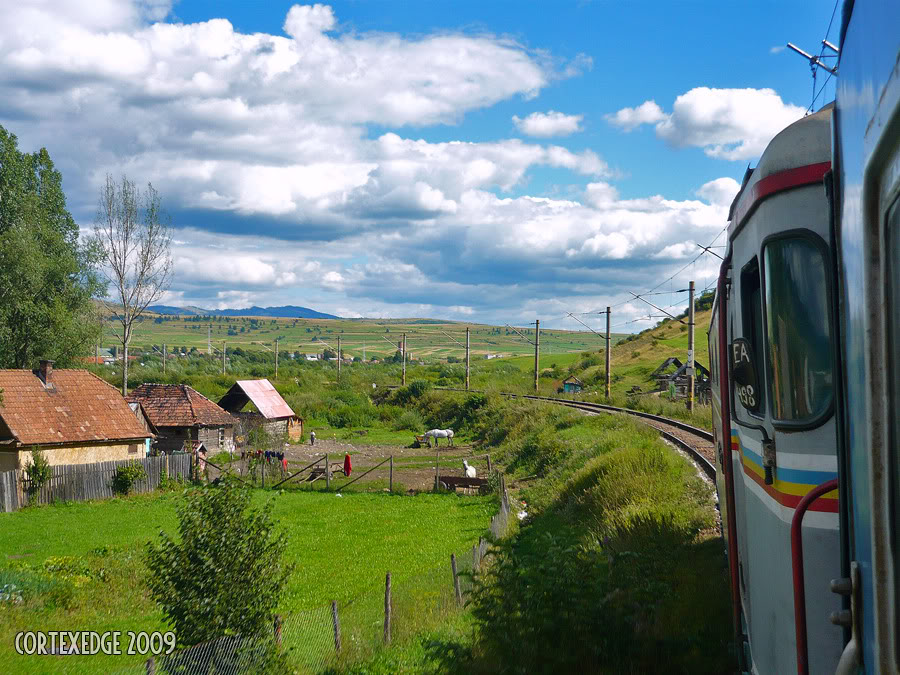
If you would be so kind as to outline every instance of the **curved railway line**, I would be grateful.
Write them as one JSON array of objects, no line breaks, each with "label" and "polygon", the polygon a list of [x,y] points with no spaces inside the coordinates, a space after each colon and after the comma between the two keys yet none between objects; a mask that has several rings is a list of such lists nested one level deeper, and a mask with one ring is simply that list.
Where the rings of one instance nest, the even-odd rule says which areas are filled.
[{"label": "curved railway line", "polygon": [[[594,413],[600,412],[625,414],[641,418],[643,422],[657,430],[661,436],[688,454],[707,477],[714,482],[716,474],[715,463],[716,459],[714,438],[711,432],[692,426],[680,421],[640,411],[603,404],[524,394],[502,393],[501,395],[511,398],[518,398],[546,402]],[[435,387],[447,391],[467,391],[459,388]],[[476,390],[469,390],[470,394]]]}]

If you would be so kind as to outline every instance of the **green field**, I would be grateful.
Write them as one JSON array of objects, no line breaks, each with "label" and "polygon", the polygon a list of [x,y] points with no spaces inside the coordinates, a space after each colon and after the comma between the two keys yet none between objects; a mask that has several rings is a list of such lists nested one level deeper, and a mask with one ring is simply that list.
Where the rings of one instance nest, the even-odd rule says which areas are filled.
[{"label": "green field", "polygon": [[[214,349],[212,356],[220,355],[224,341],[227,351],[238,347],[246,351],[274,351],[276,338],[283,358],[289,358],[288,353],[320,353],[328,346],[335,350],[340,335],[345,356],[369,359],[374,356],[380,358],[394,354],[403,334],[407,334],[407,348],[411,359],[435,360],[450,357],[464,358],[467,323],[420,319],[380,320],[376,319],[339,319],[335,320],[233,317],[186,317],[147,315],[135,325],[131,347],[152,352],[152,345],[166,345],[170,354],[174,348],[207,352],[208,336]],[[470,330],[471,360],[483,359],[488,353],[509,356],[533,353],[533,346],[524,338],[507,328],[468,323]],[[541,350],[547,356],[602,348],[605,339],[587,331],[541,330]],[[102,347],[115,346],[115,321],[106,319]],[[517,328],[533,341],[533,329]]]},{"label": "green field", "polygon": [[[383,602],[384,574],[391,570],[399,601],[413,593],[423,609],[428,605],[424,596],[440,584],[442,593],[452,593],[449,577],[449,554],[466,552],[485,531],[496,507],[490,498],[424,494],[413,497],[382,494],[348,493],[338,498],[334,493],[291,492],[256,494],[256,501],[274,498],[273,517],[288,537],[287,561],[297,565],[278,611],[289,617],[313,616],[336,599],[340,605],[358,608],[348,615],[348,631],[352,630],[354,616],[363,628],[377,612],[378,598]],[[0,516],[0,548],[4,556],[4,567],[0,569],[0,587],[11,582],[24,590],[24,605],[3,605],[0,614],[0,669],[4,672],[47,672],[49,657],[20,657],[12,651],[15,632],[25,629],[58,630],[164,630],[162,615],[148,596],[142,578],[146,573],[141,554],[146,543],[156,537],[160,529],[176,532],[175,504],[179,494],[165,493],[96,502],[34,508]],[[67,657],[67,667],[77,658],[84,672],[107,671],[136,660],[125,657]],[[284,638],[298,639],[309,627],[299,627]]]}]

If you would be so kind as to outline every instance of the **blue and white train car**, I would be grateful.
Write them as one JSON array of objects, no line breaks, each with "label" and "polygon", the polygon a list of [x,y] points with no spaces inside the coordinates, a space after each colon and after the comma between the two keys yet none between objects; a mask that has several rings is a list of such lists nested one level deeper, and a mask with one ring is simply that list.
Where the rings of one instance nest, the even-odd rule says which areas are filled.
[{"label": "blue and white train car", "polygon": [[[755,170],[749,171],[731,208],[726,257],[721,270],[710,335],[710,353],[714,368],[713,404],[718,464],[718,484],[729,557],[741,669],[753,673],[792,673],[808,664],[811,672],[833,672],[841,655],[842,629],[829,621],[831,613],[841,610],[841,599],[828,591],[830,580],[840,576],[840,534],[836,479],[838,471],[834,385],[836,296],[830,208],[822,182],[831,165],[831,106],[788,126],[770,142]],[[798,651],[798,625],[809,625],[806,648]],[[799,572],[802,610],[795,615],[795,592]],[[813,501],[814,490],[823,484],[832,487]],[[792,544],[793,523],[799,541]]]},{"label": "blue and white train car", "polygon": [[843,620],[849,633],[838,673],[900,673],[900,543],[900,309],[900,4],[894,0],[845,2],[841,33],[839,71],[834,118],[834,155],[836,240],[839,253],[842,306],[840,315],[843,374],[839,396],[842,403],[844,427],[840,440],[841,504],[846,533],[844,538],[845,578],[838,585],[848,598]]}]

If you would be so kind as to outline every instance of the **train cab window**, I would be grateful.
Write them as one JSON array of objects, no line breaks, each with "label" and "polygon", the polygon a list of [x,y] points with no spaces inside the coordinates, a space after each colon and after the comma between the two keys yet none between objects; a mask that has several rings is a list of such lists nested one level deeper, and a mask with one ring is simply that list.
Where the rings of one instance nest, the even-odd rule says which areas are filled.
[{"label": "train cab window", "polygon": [[[763,325],[761,284],[758,260],[756,257],[741,270],[740,285],[742,314],[741,318],[743,335],[744,340],[749,343],[754,370],[758,369],[761,362],[764,329]],[[756,372],[753,379],[757,384],[753,385],[750,399],[741,398],[742,405],[748,412],[758,417],[764,415],[765,405],[762,385],[763,380],[761,372]]]},{"label": "train cab window", "polygon": [[830,412],[833,396],[832,367],[832,325],[829,301],[829,279],[824,245],[807,235],[794,235],[770,241],[764,247],[764,262],[766,289],[766,333],[769,377],[773,420],[810,425]]}]

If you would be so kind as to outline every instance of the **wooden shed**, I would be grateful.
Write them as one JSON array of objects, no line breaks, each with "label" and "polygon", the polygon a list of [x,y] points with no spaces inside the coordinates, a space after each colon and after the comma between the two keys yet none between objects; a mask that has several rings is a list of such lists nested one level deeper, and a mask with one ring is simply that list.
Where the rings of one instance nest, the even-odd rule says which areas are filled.
[{"label": "wooden shed", "polygon": [[573,375],[563,380],[563,391],[566,393],[578,393],[582,391],[584,385],[582,381]]},{"label": "wooden shed", "polygon": [[168,453],[184,451],[186,442],[200,441],[209,449],[215,451],[234,451],[233,441],[235,420],[230,414],[195,390],[187,385],[145,383],[133,390],[126,399],[131,403],[139,403],[152,424],[158,431],[158,450]]},{"label": "wooden shed", "polygon": [[[264,426],[267,432],[275,436],[285,436],[292,441],[298,441],[302,435],[302,420],[288,405],[270,382],[266,379],[259,380],[238,380],[219,401],[220,406],[237,417],[246,433],[255,426]],[[256,412],[244,412],[243,409],[250,403],[256,408]]]}]

